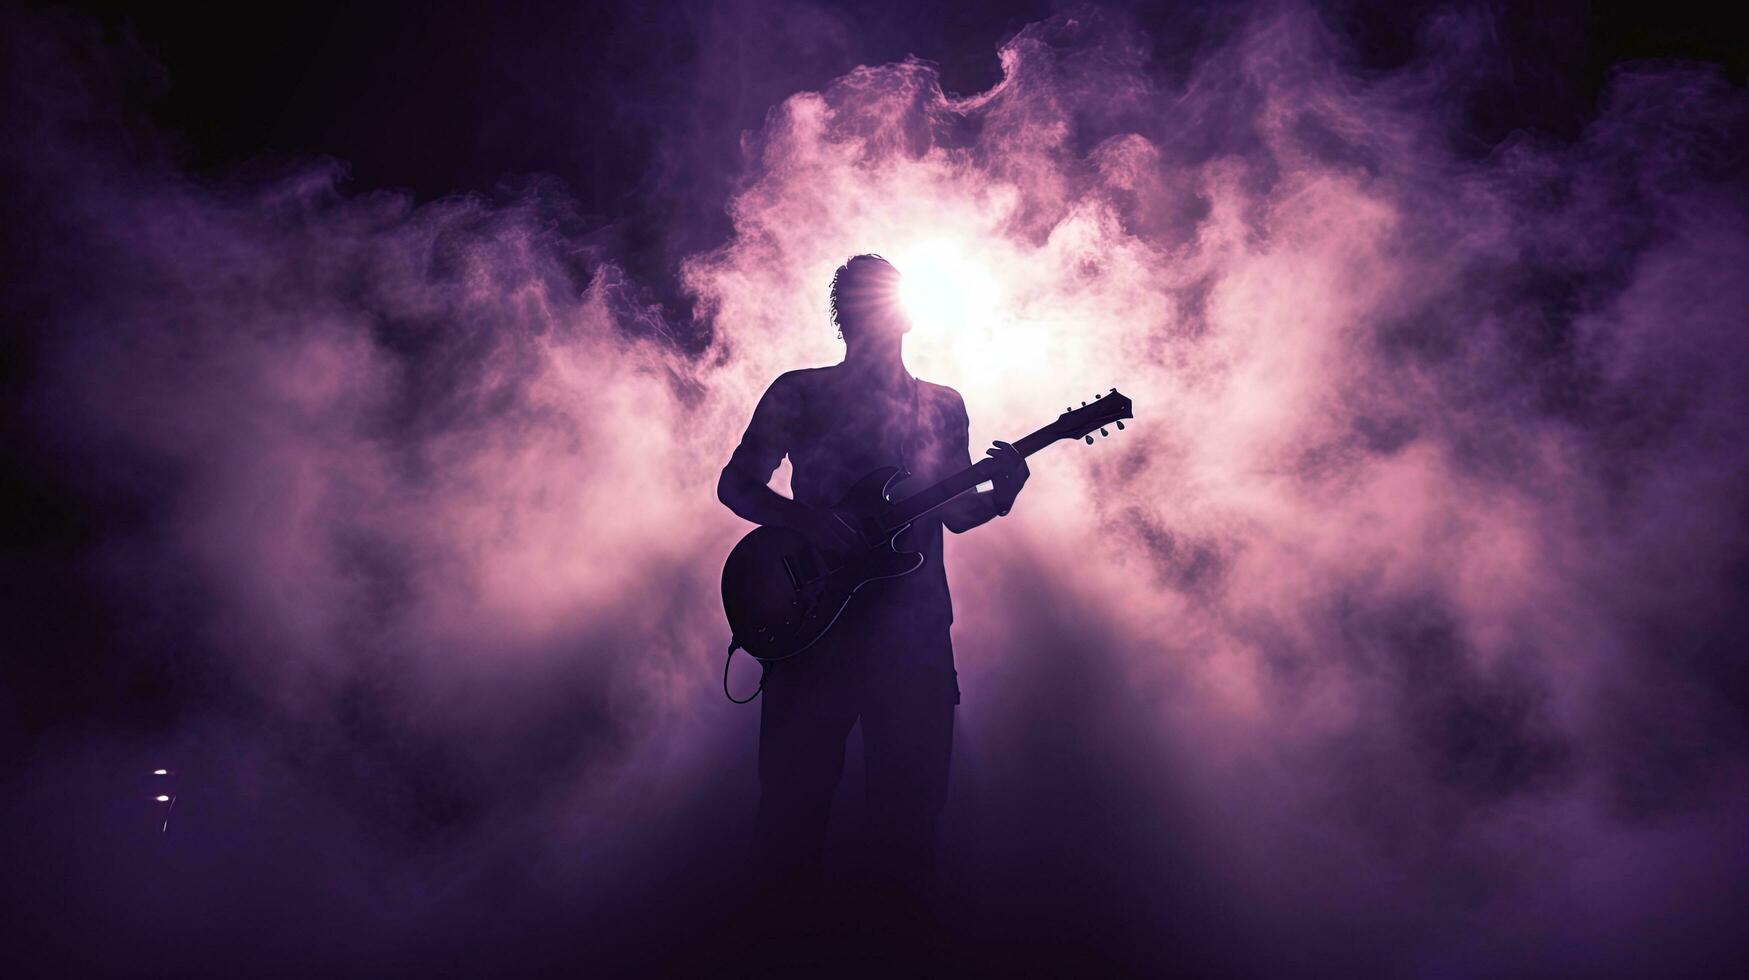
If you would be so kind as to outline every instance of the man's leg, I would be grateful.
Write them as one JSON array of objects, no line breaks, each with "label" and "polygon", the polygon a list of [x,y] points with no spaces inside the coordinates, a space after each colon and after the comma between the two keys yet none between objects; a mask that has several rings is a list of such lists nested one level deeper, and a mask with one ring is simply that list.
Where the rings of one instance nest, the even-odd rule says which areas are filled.
[{"label": "man's leg", "polygon": [[761,914],[786,915],[796,911],[796,905],[815,905],[820,883],[823,844],[832,801],[842,771],[846,738],[857,717],[855,701],[830,662],[819,660],[780,663],[770,668],[762,696],[759,753],[760,795],[754,830],[754,856],[765,897],[780,907]]},{"label": "man's leg", "polygon": [[883,900],[909,915],[924,915],[933,888],[938,824],[947,796],[956,694],[951,683],[931,674],[930,678],[879,685],[862,712],[866,765],[866,799],[870,875]]}]

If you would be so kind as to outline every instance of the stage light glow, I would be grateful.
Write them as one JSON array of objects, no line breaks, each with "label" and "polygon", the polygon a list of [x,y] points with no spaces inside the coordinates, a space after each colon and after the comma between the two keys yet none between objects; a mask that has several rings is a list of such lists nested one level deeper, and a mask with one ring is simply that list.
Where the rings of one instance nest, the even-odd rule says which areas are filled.
[{"label": "stage light glow", "polygon": [[153,770],[153,774],[161,776],[168,775],[168,770],[160,768]]},{"label": "stage light glow", "polygon": [[945,238],[921,243],[895,259],[901,271],[900,300],[916,328],[925,331],[951,330],[965,324],[981,322],[993,314],[1000,299],[1000,289],[990,268],[972,256],[976,253],[957,242]]},{"label": "stage light glow", "polygon": [[171,796],[161,794],[155,797],[156,801],[166,803],[171,801]]}]

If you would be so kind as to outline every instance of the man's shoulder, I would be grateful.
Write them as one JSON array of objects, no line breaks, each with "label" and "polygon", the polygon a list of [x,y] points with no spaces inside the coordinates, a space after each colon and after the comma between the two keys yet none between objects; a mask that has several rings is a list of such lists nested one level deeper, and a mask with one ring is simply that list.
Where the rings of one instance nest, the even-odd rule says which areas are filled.
[{"label": "man's shoulder", "polygon": [[944,400],[963,404],[963,398],[957,390],[947,385],[919,379],[922,389],[931,396]]},{"label": "man's shoulder", "polygon": [[929,399],[938,406],[964,414],[965,410],[965,404],[963,398],[957,390],[949,386],[919,379],[925,397]]},{"label": "man's shoulder", "polygon": [[831,369],[827,367],[793,369],[779,375],[769,386],[768,393],[780,396],[804,396],[809,392],[819,387]]},{"label": "man's shoulder", "polygon": [[830,376],[834,368],[830,366],[792,369],[779,375],[772,383],[772,387],[798,388],[811,387],[818,384]]}]

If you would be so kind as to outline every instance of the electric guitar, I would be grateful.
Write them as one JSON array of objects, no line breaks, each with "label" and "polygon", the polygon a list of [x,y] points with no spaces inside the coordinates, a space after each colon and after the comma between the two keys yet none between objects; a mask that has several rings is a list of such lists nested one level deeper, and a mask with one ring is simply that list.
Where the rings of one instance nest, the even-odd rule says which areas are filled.
[{"label": "electric guitar", "polygon": [[[808,649],[833,626],[855,592],[868,582],[910,574],[925,562],[922,554],[898,550],[895,538],[917,520],[999,474],[1001,462],[987,458],[903,500],[891,500],[890,487],[909,475],[896,466],[879,467],[857,481],[829,511],[855,533],[861,542],[846,552],[821,552],[800,531],[774,526],[762,526],[745,535],[726,559],[722,580],[723,605],[737,645],[762,662],[786,660]],[[1095,429],[1106,437],[1108,424],[1123,430],[1123,419],[1133,419],[1131,401],[1114,388],[1078,409],[1066,410],[1057,420],[1012,443],[1024,457],[1060,440],[1084,439],[1091,445]]]}]

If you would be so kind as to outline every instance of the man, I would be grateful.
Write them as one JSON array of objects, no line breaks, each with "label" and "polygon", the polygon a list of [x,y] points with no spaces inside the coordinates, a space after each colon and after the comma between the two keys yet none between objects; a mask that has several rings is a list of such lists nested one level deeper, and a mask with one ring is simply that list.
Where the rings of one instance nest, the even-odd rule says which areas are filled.
[{"label": "man", "polygon": [[[952,610],[942,559],[942,526],[960,534],[1008,512],[1029,474],[1022,454],[999,441],[988,453],[1006,465],[991,490],[962,496],[911,527],[897,543],[924,556],[925,564],[909,575],[867,584],[855,595],[835,626],[804,655],[768,666],[764,682],[759,751],[760,798],[755,827],[755,855],[779,895],[806,905],[817,887],[829,808],[843,765],[846,736],[860,718],[865,749],[869,868],[885,896],[910,904],[925,896],[932,878],[938,817],[946,798],[954,705],[960,701],[949,636]],[[902,341],[910,325],[898,302],[899,271],[876,254],[855,255],[835,272],[830,293],[832,316],[847,347],[842,364],[784,373],[767,390],[718,484],[720,501],[748,521],[800,530],[822,549],[841,550],[855,542],[850,531],[827,511],[853,482],[878,466],[898,464],[913,474],[892,492],[899,499],[970,465],[967,413],[957,391],[912,378],[902,360]],[[769,480],[785,455],[791,459],[793,500],[770,489]]]}]

